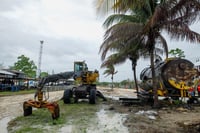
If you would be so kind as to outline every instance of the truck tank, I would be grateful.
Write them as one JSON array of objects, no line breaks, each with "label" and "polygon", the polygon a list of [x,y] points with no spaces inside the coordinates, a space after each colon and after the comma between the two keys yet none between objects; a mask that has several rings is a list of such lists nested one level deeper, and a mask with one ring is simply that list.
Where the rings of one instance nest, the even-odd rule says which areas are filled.
[{"label": "truck tank", "polygon": [[[197,69],[194,68],[194,64],[188,60],[179,58],[170,58],[164,61],[157,59],[155,62],[155,67],[156,83],[158,91],[157,90],[159,96],[165,96],[174,98],[185,97],[189,97],[188,92],[189,88],[194,87],[198,82],[197,78],[199,74],[198,73]],[[151,96],[153,96],[153,91],[152,72],[150,67],[151,66],[147,67],[140,73],[140,77],[141,83],[139,84],[141,89],[138,95],[144,98]]]}]

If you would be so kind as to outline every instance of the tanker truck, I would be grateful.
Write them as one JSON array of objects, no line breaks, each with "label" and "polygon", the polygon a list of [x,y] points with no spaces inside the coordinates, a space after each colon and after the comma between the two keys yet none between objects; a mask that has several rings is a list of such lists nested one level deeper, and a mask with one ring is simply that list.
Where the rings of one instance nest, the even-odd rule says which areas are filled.
[{"label": "tanker truck", "polygon": [[[177,100],[182,97],[194,98],[198,96],[191,95],[189,92],[189,88],[194,87],[198,84],[199,80],[199,73],[197,69],[195,68],[193,63],[186,59],[176,58],[169,58],[164,61],[160,58],[155,60],[155,68],[156,82],[157,92],[158,96],[169,97],[172,99]],[[149,66],[142,70],[140,74],[140,78],[141,82],[139,85],[141,89],[138,93],[138,97],[141,99],[152,99],[153,97],[153,87],[152,74],[151,67]]]}]

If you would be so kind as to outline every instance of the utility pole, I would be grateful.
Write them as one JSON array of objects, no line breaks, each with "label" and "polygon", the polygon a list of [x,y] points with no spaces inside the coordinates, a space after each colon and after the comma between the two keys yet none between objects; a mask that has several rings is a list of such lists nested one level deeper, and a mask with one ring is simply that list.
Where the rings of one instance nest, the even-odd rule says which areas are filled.
[{"label": "utility pole", "polygon": [[39,56],[38,63],[37,74],[37,78],[40,78],[41,68],[42,55],[43,45],[44,41],[42,39],[40,42],[41,45],[40,46]]}]

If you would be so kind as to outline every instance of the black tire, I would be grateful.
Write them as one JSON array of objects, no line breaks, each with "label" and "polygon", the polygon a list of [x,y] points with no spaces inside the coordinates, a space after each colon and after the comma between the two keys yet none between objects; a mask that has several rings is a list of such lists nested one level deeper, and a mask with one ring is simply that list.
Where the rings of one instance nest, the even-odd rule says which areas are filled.
[{"label": "black tire", "polygon": [[24,116],[28,116],[32,114],[32,107],[27,105],[27,103],[25,101],[23,104]]},{"label": "black tire", "polygon": [[58,104],[55,104],[55,107],[54,114],[52,114],[52,119],[58,119],[60,116],[60,109]]},{"label": "black tire", "polygon": [[64,92],[63,101],[66,105],[67,104],[71,103],[72,91],[70,89],[66,89]]},{"label": "black tire", "polygon": [[91,104],[95,104],[96,102],[96,89],[91,89],[90,91],[89,100],[90,105]]}]

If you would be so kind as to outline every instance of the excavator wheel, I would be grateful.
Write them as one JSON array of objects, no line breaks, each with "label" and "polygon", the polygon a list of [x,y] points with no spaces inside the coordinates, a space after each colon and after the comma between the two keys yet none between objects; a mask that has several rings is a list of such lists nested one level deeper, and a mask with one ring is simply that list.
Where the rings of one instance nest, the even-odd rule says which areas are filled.
[{"label": "excavator wheel", "polygon": [[58,104],[54,104],[55,107],[54,112],[52,115],[52,119],[58,119],[60,116],[60,109]]},{"label": "excavator wheel", "polygon": [[23,104],[24,116],[28,116],[32,114],[32,107],[30,106],[28,106],[27,102],[24,102]]},{"label": "excavator wheel", "polygon": [[90,105],[91,104],[95,104],[96,102],[96,89],[91,89],[90,91],[89,100]]},{"label": "excavator wheel", "polygon": [[67,89],[64,91],[63,102],[66,104],[71,103],[72,91],[71,89]]}]

